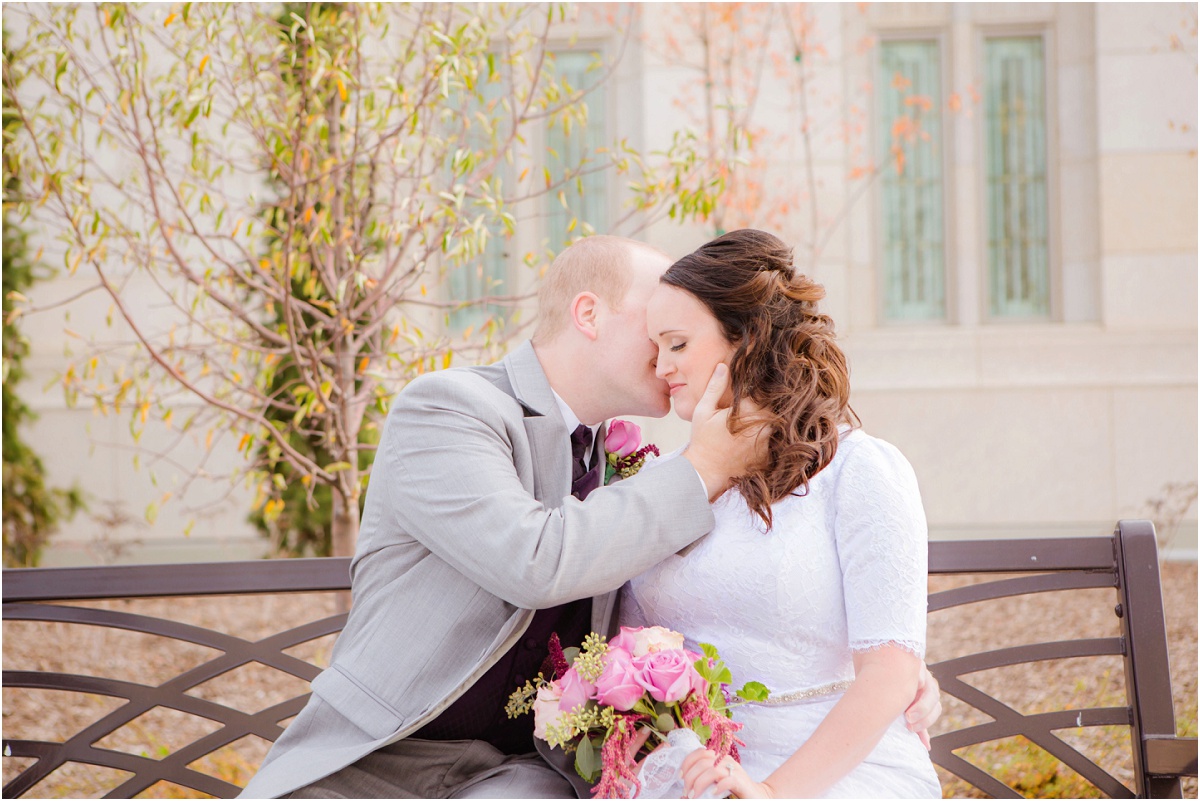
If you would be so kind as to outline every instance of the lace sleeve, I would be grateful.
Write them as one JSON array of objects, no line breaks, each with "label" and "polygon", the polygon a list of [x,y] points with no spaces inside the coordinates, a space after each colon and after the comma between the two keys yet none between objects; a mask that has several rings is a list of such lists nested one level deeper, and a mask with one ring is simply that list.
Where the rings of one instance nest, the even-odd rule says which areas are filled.
[{"label": "lace sleeve", "polygon": [[897,645],[923,659],[925,647],[927,603],[927,525],[915,473],[906,459],[893,445],[867,436],[859,442],[842,444],[851,448],[839,477],[836,493],[835,532],[843,583],[850,650],[863,653],[886,645]]}]

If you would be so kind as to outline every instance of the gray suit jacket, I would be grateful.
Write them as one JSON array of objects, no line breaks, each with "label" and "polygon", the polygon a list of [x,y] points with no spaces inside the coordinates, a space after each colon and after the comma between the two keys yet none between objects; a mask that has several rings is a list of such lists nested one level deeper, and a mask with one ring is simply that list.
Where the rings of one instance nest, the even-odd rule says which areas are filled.
[{"label": "gray suit jacket", "polygon": [[677,459],[591,494],[584,503],[570,496],[570,439],[543,370],[528,342],[496,365],[439,371],[416,378],[395,398],[371,473],[356,555],[351,565],[353,603],[349,619],[334,648],[330,667],[314,680],[309,702],[277,741],[242,796],[275,798],[337,771],[377,749],[408,736],[447,708],[522,636],[536,610],[594,595],[593,630],[608,631],[617,589],[629,579],[706,533],[714,523],[702,482],[687,460]]}]

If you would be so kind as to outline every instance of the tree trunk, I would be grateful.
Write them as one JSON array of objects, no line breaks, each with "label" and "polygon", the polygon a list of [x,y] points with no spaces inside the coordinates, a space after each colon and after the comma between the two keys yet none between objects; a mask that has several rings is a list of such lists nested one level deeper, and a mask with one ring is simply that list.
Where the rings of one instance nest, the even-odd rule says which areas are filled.
[{"label": "tree trunk", "polygon": [[[347,503],[341,491],[335,486],[332,494],[333,500],[332,531],[332,555],[336,557],[350,557],[354,555],[359,527],[359,511],[357,501]],[[338,613],[348,612],[351,606],[352,596],[351,592],[338,592],[335,596]]]},{"label": "tree trunk", "polygon": [[332,555],[338,557],[349,557],[354,555],[359,527],[359,519],[358,506],[356,502],[348,504],[342,492],[335,486],[333,494],[332,537]]}]

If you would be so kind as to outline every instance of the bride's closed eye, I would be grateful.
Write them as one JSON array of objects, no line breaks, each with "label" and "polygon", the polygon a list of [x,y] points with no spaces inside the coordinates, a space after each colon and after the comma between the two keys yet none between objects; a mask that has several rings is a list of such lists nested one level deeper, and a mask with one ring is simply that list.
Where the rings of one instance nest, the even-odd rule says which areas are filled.
[{"label": "bride's closed eye", "polygon": [[687,343],[683,342],[672,346],[668,349],[672,352],[677,352],[681,351],[685,347]]}]

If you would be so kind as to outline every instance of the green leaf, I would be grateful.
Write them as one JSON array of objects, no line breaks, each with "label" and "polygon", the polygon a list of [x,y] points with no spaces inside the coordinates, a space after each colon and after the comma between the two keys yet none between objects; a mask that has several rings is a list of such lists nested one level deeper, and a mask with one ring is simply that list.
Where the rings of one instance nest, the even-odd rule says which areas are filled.
[{"label": "green leaf", "polygon": [[720,659],[719,653],[716,647],[707,643],[700,643],[699,645],[706,656],[712,659]]},{"label": "green leaf", "polygon": [[741,689],[737,691],[736,696],[745,700],[759,702],[766,701],[769,696],[770,690],[766,686],[759,682],[752,681],[747,683]]},{"label": "green leaf", "polygon": [[580,739],[576,753],[575,767],[577,772],[585,781],[594,782],[600,773],[601,764],[590,738],[586,734]]}]

